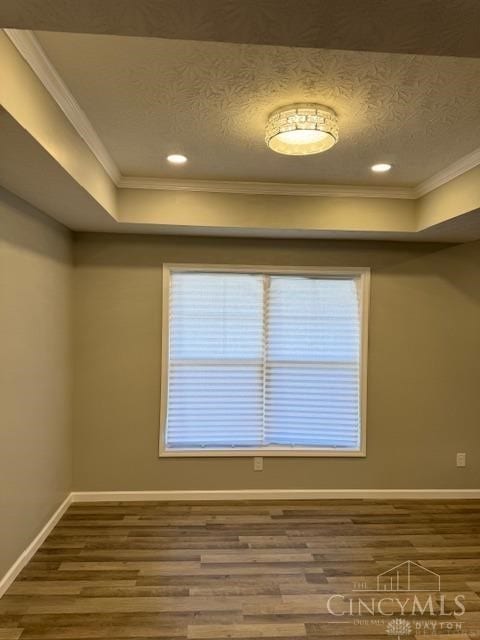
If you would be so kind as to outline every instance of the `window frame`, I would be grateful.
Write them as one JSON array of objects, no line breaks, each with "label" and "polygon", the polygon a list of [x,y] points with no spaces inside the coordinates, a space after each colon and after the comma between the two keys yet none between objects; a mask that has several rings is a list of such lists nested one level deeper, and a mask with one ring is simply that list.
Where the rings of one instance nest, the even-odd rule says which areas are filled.
[{"label": "window frame", "polygon": [[[162,316],[161,361],[160,414],[159,457],[177,458],[200,457],[351,457],[366,457],[367,399],[367,369],[370,291],[370,267],[341,267],[281,266],[181,263],[164,263],[162,267]],[[343,449],[312,447],[293,448],[283,447],[268,447],[256,449],[238,447],[225,449],[209,450],[188,449],[172,450],[166,448],[166,433],[169,387],[169,355],[170,335],[169,316],[170,282],[172,272],[235,273],[253,273],[263,275],[281,275],[345,277],[359,278],[360,284],[359,304],[360,308],[360,391],[359,395],[360,409],[360,441],[358,449]]]}]

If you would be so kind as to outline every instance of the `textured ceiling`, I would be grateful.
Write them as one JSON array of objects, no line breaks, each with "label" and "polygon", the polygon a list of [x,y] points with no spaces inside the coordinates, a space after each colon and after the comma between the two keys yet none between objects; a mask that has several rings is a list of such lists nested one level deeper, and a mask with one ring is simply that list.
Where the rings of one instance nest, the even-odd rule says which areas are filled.
[{"label": "textured ceiling", "polygon": [[3,0],[0,3],[0,26],[51,31],[157,37],[177,39],[309,47],[318,48],[480,57],[480,3],[475,0],[198,0]]},{"label": "textured ceiling", "polygon": [[[185,178],[408,186],[415,185],[480,146],[480,60],[264,46],[125,37],[36,32],[40,43],[90,120],[124,175]],[[301,101],[320,101],[338,111],[341,141],[333,150],[317,156],[289,158],[268,151],[262,138],[267,114],[281,105]],[[167,153],[184,152],[191,160],[185,167],[171,167],[164,160]],[[387,176],[374,176],[368,166],[379,161],[391,162],[395,169]]]}]

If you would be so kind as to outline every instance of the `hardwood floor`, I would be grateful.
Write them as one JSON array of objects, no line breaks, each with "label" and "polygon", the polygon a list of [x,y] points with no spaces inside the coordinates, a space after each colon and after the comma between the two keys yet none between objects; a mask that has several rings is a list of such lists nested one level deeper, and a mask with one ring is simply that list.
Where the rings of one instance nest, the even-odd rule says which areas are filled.
[{"label": "hardwood floor", "polygon": [[[338,501],[219,503],[113,503],[72,505],[42,547],[0,601],[0,640],[37,640],[107,638],[217,639],[222,638],[360,638],[367,640],[388,637],[480,639],[480,501],[397,501],[393,502],[344,500]],[[385,572],[390,584],[398,588],[395,566],[406,561],[413,562],[398,569],[401,581],[409,573],[415,592],[377,591],[377,575]],[[462,616],[455,600],[460,595],[465,611]],[[440,575],[441,591],[437,590],[433,572]],[[419,606],[412,604],[416,594]],[[380,589],[386,588],[383,576]]]}]

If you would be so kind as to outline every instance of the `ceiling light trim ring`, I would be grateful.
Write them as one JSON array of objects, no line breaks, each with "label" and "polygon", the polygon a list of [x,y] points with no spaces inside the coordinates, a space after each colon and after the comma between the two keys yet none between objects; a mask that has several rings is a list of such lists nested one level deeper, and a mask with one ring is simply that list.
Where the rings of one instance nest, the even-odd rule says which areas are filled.
[{"label": "ceiling light trim ring", "polygon": [[389,172],[392,168],[392,164],[384,162],[380,162],[375,164],[370,167],[372,172],[377,173],[385,173]]},{"label": "ceiling light trim ring", "polygon": [[174,154],[169,154],[166,159],[170,163],[176,165],[181,165],[185,164],[188,160],[188,159],[184,154],[176,153],[172,153]]}]

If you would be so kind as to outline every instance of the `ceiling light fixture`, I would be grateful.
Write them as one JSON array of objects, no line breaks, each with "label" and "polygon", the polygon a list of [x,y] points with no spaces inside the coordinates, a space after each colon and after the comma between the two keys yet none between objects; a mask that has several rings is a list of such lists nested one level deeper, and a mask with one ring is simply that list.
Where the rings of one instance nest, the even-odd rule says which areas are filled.
[{"label": "ceiling light fixture", "polygon": [[307,155],[320,153],[333,147],[338,142],[338,128],[337,117],[334,111],[328,107],[319,104],[305,103],[298,103],[279,108],[270,114],[266,127],[265,138],[267,146],[277,153],[289,155]]},{"label": "ceiling light fixture", "polygon": [[371,169],[373,172],[380,173],[388,172],[392,167],[392,165],[387,163],[379,163],[372,166]]},{"label": "ceiling light fixture", "polygon": [[167,156],[167,159],[170,163],[175,164],[183,164],[187,162],[187,157],[181,154],[172,154]]}]

